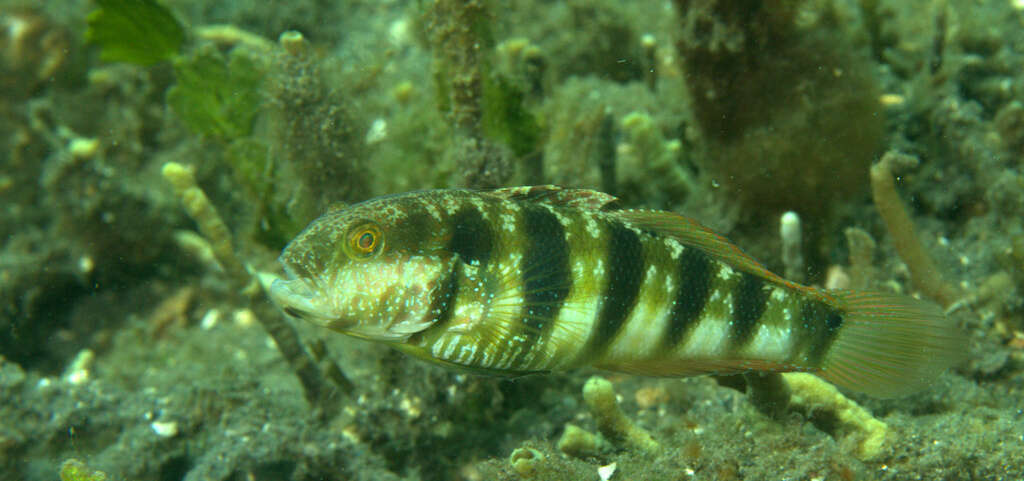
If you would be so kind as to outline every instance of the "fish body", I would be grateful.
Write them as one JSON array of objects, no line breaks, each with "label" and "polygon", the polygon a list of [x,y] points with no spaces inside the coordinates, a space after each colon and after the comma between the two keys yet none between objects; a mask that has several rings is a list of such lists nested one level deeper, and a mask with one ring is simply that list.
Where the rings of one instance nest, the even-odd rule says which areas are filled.
[{"label": "fish body", "polygon": [[270,294],[288,314],[352,336],[387,343],[407,353],[451,367],[494,374],[513,375],[588,367],[645,375],[672,376],[753,371],[801,371],[814,373],[842,387],[882,396],[902,394],[922,386],[956,359],[960,344],[955,327],[932,304],[893,294],[820,290],[790,282],[775,275],[720,236],[688,218],[668,212],[620,209],[616,198],[596,191],[536,185],[487,191],[435,190],[387,196],[329,212],[316,220],[287,246],[280,259],[291,279],[274,281]]}]

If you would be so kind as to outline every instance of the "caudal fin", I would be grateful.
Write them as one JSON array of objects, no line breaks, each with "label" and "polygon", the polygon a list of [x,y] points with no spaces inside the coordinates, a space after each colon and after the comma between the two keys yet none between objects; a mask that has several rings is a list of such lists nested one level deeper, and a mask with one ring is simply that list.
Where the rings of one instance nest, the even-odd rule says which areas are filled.
[{"label": "caudal fin", "polygon": [[838,307],[844,312],[842,328],[826,358],[819,376],[840,387],[881,397],[894,397],[922,389],[946,369],[961,359],[966,348],[965,338],[951,321],[933,304],[904,296],[875,292],[835,291],[828,293],[838,299]]}]

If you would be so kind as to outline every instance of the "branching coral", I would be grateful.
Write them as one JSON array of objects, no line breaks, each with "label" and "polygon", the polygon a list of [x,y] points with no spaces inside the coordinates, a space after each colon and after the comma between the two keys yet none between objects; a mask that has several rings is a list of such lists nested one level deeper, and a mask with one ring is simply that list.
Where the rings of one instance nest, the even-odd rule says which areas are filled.
[{"label": "branching coral", "polygon": [[917,160],[907,155],[891,151],[885,154],[880,161],[871,168],[871,187],[875,204],[886,225],[896,251],[907,265],[914,283],[924,294],[945,306],[949,306],[959,299],[960,295],[954,287],[943,280],[943,277],[920,241],[904,205],[900,199],[894,181],[894,172],[901,165],[916,165]]},{"label": "branching coral", "polygon": [[[323,373],[316,363],[302,347],[297,332],[272,309],[264,291],[255,277],[251,276],[235,252],[230,231],[202,190],[197,184],[191,170],[181,164],[170,162],[162,167],[162,175],[174,188],[190,217],[195,220],[201,233],[210,242],[214,254],[232,282],[249,298],[256,317],[274,340],[283,357],[287,360],[302,384],[307,400],[325,416],[333,411],[328,400],[334,397],[335,387],[325,382]],[[342,372],[336,368],[329,371],[334,377]]]},{"label": "branching coral", "polygon": [[654,451],[659,445],[647,431],[633,423],[622,411],[618,405],[612,383],[602,377],[594,376],[589,379],[584,386],[583,391],[584,400],[593,416],[601,433],[614,444],[624,447],[645,451]]}]

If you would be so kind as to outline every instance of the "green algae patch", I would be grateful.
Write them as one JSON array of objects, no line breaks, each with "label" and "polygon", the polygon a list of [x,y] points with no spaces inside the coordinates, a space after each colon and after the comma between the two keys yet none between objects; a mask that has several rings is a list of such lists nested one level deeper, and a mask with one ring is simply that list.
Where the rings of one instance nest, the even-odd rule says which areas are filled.
[{"label": "green algae patch", "polygon": [[173,66],[178,83],[167,91],[167,103],[191,130],[202,135],[229,140],[247,136],[252,132],[253,122],[262,105],[260,89],[264,75],[260,64],[251,56],[240,49],[235,49],[226,57],[210,45],[199,49],[193,54],[175,59]]},{"label": "green algae patch", "polygon": [[91,469],[82,462],[76,459],[69,459],[62,464],[59,474],[61,481],[106,481],[108,478],[107,474],[101,471]]},{"label": "green algae patch", "polygon": [[537,150],[541,133],[540,126],[535,116],[523,105],[524,93],[508,80],[502,77],[496,77],[485,80],[483,92],[483,130],[488,137],[499,140],[506,145],[518,156],[525,156]]},{"label": "green algae patch", "polygon": [[152,0],[95,0],[99,8],[90,13],[87,19],[88,27],[86,34],[87,42],[95,44],[101,48],[100,55],[101,60],[109,62],[123,62],[146,66],[169,60],[179,53],[185,38],[184,28],[167,8]]}]

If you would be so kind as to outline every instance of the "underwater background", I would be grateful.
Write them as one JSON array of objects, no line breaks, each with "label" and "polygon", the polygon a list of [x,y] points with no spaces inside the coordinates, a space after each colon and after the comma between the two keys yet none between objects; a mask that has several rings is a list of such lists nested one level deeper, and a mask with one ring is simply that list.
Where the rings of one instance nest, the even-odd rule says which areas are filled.
[{"label": "underwater background", "polygon": [[[416,1],[0,0],[0,480],[762,480],[1024,480],[1024,40],[1024,2],[1016,0],[583,1],[420,0]],[[606,191],[627,205],[681,212],[715,229],[786,278],[819,286],[867,288],[915,295],[941,304],[964,331],[964,360],[922,392],[898,399],[876,399],[778,375],[657,379],[587,371],[504,379],[458,373],[291,319],[269,304],[259,284],[260,274],[282,274],[275,258],[301,228],[330,206],[413,189],[553,184]]]}]

